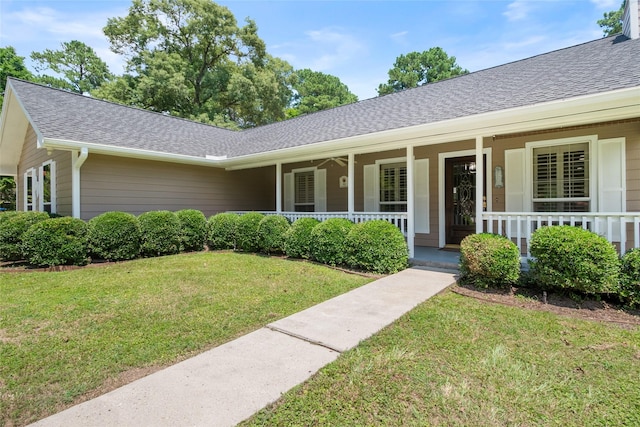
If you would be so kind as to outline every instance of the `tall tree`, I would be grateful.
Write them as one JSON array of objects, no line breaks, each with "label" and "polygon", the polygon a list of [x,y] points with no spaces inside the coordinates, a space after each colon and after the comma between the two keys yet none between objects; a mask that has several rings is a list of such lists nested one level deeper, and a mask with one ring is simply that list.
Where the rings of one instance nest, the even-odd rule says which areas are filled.
[{"label": "tall tree", "polygon": [[[267,56],[264,42],[258,37],[256,24],[248,18],[245,26],[239,27],[230,10],[209,0],[134,0],[127,16],[109,19],[104,31],[114,52],[125,55],[128,62],[129,74],[105,88],[95,92],[96,96],[106,96],[110,99],[141,107],[229,127],[246,127],[284,119],[284,109],[290,99],[290,90],[286,83],[288,71],[283,61]],[[116,99],[122,95],[126,99]]]},{"label": "tall tree", "polygon": [[625,4],[624,0],[623,1],[619,9],[614,11],[610,11],[604,14],[603,18],[597,21],[598,25],[603,29],[604,37],[607,37],[612,35],[622,33],[622,20]]},{"label": "tall tree", "polygon": [[101,59],[91,47],[77,40],[73,40],[69,42],[63,42],[61,50],[53,50],[47,49],[42,52],[33,52],[30,57],[36,62],[35,69],[39,72],[50,70],[59,75],[63,76],[63,78],[47,75],[42,75],[38,78],[43,82],[52,86],[70,90],[79,93],[90,92],[113,78],[106,63]]},{"label": "tall tree", "polygon": [[35,80],[35,76],[28,70],[24,63],[25,58],[17,55],[15,48],[11,46],[0,47],[0,110],[1,110],[3,98],[7,80],[8,77],[14,77],[30,81]]},{"label": "tall tree", "polygon": [[460,75],[469,73],[457,64],[454,56],[448,56],[446,52],[440,47],[433,47],[427,51],[419,52],[413,52],[397,57],[393,68],[388,71],[389,79],[386,84],[380,84],[378,88],[378,94],[383,95],[419,86]]},{"label": "tall tree", "polygon": [[354,94],[350,92],[348,87],[335,76],[307,69],[303,69],[295,71],[292,85],[294,93],[291,106],[287,113],[288,117],[294,117],[302,114],[306,114],[343,105],[359,101],[358,97]]}]

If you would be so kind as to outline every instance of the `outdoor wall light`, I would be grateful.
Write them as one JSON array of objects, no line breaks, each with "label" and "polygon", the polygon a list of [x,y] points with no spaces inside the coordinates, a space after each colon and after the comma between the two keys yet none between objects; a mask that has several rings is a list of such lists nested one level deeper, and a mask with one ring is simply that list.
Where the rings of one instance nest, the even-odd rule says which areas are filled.
[{"label": "outdoor wall light", "polygon": [[494,169],[494,187],[497,188],[503,188],[504,186],[504,171],[502,166],[496,166]]}]

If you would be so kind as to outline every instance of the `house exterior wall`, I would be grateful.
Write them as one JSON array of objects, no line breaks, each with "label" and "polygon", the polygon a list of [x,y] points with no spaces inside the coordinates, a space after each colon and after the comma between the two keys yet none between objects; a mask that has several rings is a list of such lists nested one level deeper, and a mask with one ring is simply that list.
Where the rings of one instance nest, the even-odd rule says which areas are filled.
[{"label": "house exterior wall", "polygon": [[208,217],[219,212],[234,210],[273,210],[275,205],[275,167],[269,167],[247,170],[234,171],[198,166],[90,154],[81,169],[81,218],[88,219],[107,211],[124,211],[137,215],[150,210],[168,210],[175,211],[188,208],[200,210]]},{"label": "house exterior wall", "polygon": [[37,149],[37,137],[33,128],[29,126],[26,133],[23,145],[22,152],[18,168],[18,174],[16,182],[17,187],[17,210],[23,210],[24,204],[24,175],[27,170],[31,168],[38,169],[45,161],[52,160],[56,162],[56,213],[61,215],[68,216],[72,214],[71,199],[72,194],[71,185],[71,152],[54,150],[50,156],[46,149]]}]

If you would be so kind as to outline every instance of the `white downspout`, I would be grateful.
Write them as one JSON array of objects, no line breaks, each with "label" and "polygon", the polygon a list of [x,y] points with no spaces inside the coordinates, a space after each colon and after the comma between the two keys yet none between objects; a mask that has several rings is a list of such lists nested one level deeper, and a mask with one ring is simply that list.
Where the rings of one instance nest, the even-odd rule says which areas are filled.
[{"label": "white downspout", "polygon": [[275,209],[278,214],[282,212],[282,165],[279,161],[276,165],[276,204]]},{"label": "white downspout", "polygon": [[414,207],[415,203],[415,187],[414,183],[415,179],[414,173],[414,157],[413,146],[409,145],[406,150],[407,180],[407,243],[409,251],[409,258],[413,258],[415,250],[414,246],[415,232],[415,211]]},{"label": "white downspout", "polygon": [[348,216],[351,220],[353,217],[355,209],[355,204],[354,200],[355,196],[355,157],[354,153],[349,153],[348,156]]},{"label": "white downspout", "polygon": [[477,136],[476,139],[475,153],[476,161],[476,233],[482,233],[484,229],[483,222],[483,211],[484,207],[483,203],[484,191],[484,183],[485,181],[484,176],[483,145],[483,136]]},{"label": "white downspout", "polygon": [[88,155],[88,147],[82,147],[79,153],[76,151],[72,152],[72,216],[75,218],[80,218],[81,213],[80,194],[80,170]]}]

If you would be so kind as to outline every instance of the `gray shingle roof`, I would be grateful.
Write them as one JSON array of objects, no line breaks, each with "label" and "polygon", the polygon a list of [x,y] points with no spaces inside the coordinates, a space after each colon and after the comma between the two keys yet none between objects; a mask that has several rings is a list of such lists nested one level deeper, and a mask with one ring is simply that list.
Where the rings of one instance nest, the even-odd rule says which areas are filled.
[{"label": "gray shingle roof", "polygon": [[207,155],[234,157],[293,147],[468,116],[639,86],[640,82],[640,39],[630,40],[623,36],[614,36],[559,50],[398,93],[370,99],[293,119],[239,132],[231,131],[106,102],[17,80],[11,81],[23,104],[45,137],[66,139],[203,157]]}]

